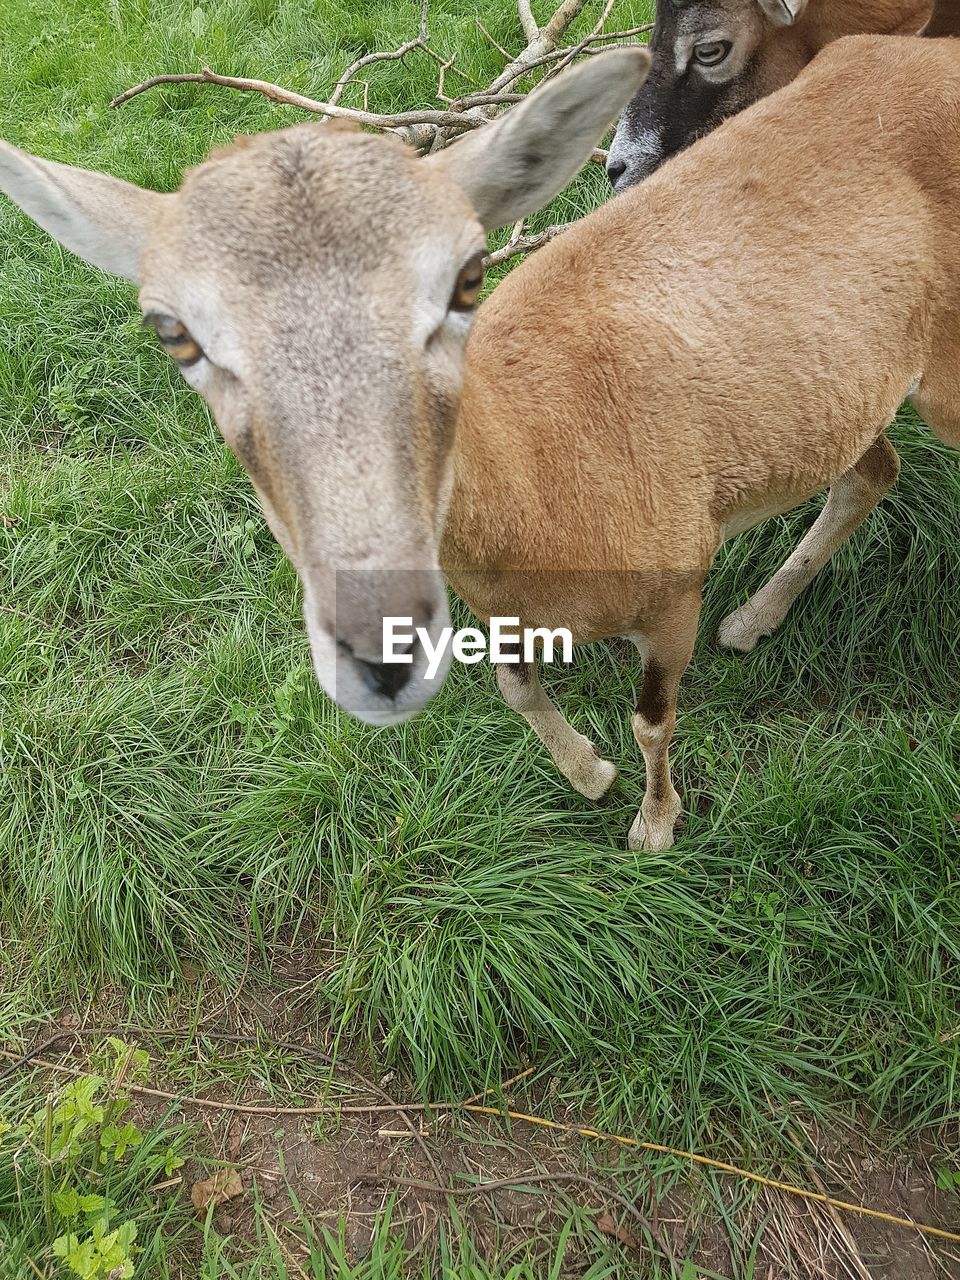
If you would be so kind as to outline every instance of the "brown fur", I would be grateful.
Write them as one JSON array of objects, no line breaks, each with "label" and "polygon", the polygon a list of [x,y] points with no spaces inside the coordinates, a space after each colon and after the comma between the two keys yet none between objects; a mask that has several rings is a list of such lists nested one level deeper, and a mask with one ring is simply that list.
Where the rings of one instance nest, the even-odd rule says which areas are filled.
[{"label": "brown fur", "polygon": [[914,35],[921,30],[931,13],[931,0],[811,0],[806,9],[793,26],[779,28],[765,22],[756,61],[761,70],[757,81],[763,95],[787,85],[812,58],[829,44],[845,36],[865,33],[889,35]]},{"label": "brown fur", "polygon": [[[960,44],[858,37],[831,46],[793,85],[730,122],[643,184],[594,213],[507,278],[482,309],[471,337],[455,458],[456,483],[442,543],[441,560],[453,585],[481,617],[504,612],[503,572],[523,575],[523,620],[532,626],[566,621],[582,641],[629,632],[656,638],[648,658],[659,667],[682,627],[662,624],[683,599],[696,618],[696,589],[728,529],[794,506],[853,470],[863,475],[841,518],[854,528],[896,475],[896,454],[874,444],[915,382],[917,408],[944,441],[960,445]],[[692,642],[688,624],[673,664],[685,665]]]}]

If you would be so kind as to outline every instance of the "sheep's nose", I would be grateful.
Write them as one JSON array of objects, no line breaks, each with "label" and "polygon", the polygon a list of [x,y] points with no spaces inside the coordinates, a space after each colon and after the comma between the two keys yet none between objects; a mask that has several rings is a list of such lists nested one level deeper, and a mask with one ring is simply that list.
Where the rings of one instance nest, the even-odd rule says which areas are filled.
[{"label": "sheep's nose", "polygon": [[616,190],[617,184],[626,172],[627,166],[623,160],[616,159],[612,159],[607,162],[606,173],[611,185]]},{"label": "sheep's nose", "polygon": [[[357,656],[349,642],[340,639],[337,643],[341,654],[349,659],[355,665],[358,675],[368,690],[376,695],[394,699],[409,682],[413,669],[413,663],[387,663],[382,661],[372,661]],[[407,651],[412,653],[415,643],[407,647]]]}]

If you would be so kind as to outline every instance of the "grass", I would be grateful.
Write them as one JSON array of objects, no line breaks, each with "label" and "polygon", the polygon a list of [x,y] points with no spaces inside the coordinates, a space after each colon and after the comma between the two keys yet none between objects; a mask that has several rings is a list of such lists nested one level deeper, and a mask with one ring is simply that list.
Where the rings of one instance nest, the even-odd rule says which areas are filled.
[{"label": "grass", "polygon": [[[788,1115],[847,1116],[908,1142],[924,1132],[938,1142],[960,1110],[960,893],[960,465],[905,409],[892,434],[905,463],[897,488],[815,583],[776,638],[744,661],[717,653],[715,623],[779,564],[812,517],[810,508],[770,522],[726,547],[710,579],[701,642],[683,691],[674,762],[689,821],[670,855],[624,852],[625,835],[642,794],[642,765],[627,723],[639,671],[625,644],[594,649],[549,681],[565,710],[622,768],[611,802],[595,808],[571,794],[521,722],[501,705],[488,670],[460,669],[416,723],[379,732],[351,722],[324,699],[311,678],[295,577],[267,532],[248,484],[203,410],[140,327],[132,289],[72,259],[4,202],[0,209],[0,893],[0,1037],[18,1037],[29,1018],[110,994],[141,1018],[163,1021],[187,990],[187,961],[229,993],[250,960],[264,974],[293,948],[315,957],[314,1016],[434,1097],[458,1098],[528,1060],[556,1066],[553,1104],[647,1136],[773,1167],[789,1157]],[[207,64],[319,94],[360,50],[399,44],[416,24],[409,4],[238,0],[212,5],[125,0],[2,1],[0,135],[41,154],[167,189],[215,143],[299,118],[256,97],[188,86],[150,94],[110,113],[109,97],[149,74]],[[501,63],[472,16],[510,49],[520,40],[512,4],[434,0],[434,44],[481,82]],[[372,93],[384,108],[432,101],[436,65],[417,56],[376,69]],[[542,216],[577,217],[605,197],[602,175],[594,168]],[[620,0],[619,26],[648,16],[641,0]]]}]

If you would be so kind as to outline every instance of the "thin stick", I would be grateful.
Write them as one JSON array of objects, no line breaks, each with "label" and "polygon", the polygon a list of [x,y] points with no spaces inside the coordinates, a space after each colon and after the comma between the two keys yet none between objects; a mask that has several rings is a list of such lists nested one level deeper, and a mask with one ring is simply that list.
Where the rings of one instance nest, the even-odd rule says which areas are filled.
[{"label": "thin stick", "polygon": [[654,24],[646,24],[617,32],[601,33],[587,37],[575,46],[563,48],[555,48],[533,59],[517,59],[499,75],[489,88],[498,90],[504,88],[538,67],[553,63],[573,52],[578,53],[587,51],[595,44],[628,39],[638,35],[648,33],[654,29]]},{"label": "thin stick", "polygon": [[[846,1245],[859,1280],[872,1280],[872,1276],[864,1261],[855,1238],[845,1222],[833,1205],[826,1203],[825,1208],[836,1229]],[[794,1145],[803,1161],[809,1175],[819,1191],[825,1193],[826,1188],[806,1150],[795,1132],[788,1125],[785,1131],[787,1136]]]},{"label": "thin stick", "polygon": [[470,1105],[478,1102],[483,1098],[487,1097],[496,1092],[503,1092],[511,1086],[527,1078],[533,1074],[536,1068],[530,1067],[500,1083],[468,1098],[463,1105]]},{"label": "thin stick", "polygon": [[485,121],[472,120],[461,112],[427,110],[403,112],[392,115],[363,111],[313,99],[266,81],[244,77],[223,76],[205,67],[198,73],[168,74],[153,77],[124,91],[109,103],[113,109],[147,90],[162,84],[186,83],[213,84],[242,91],[257,92],[275,102],[296,107],[316,114],[348,120],[380,129],[396,129],[414,125],[432,125],[445,128],[467,129]]},{"label": "thin stick", "polygon": [[[446,1103],[431,1104],[394,1102],[378,1104],[346,1105],[327,1104],[305,1107],[277,1107],[229,1102],[170,1092],[144,1086],[131,1084],[126,1087],[128,1093],[195,1108],[245,1114],[271,1116],[314,1116],[332,1114],[356,1114],[395,1113],[403,1111],[449,1110],[460,1104]],[[75,1078],[86,1074],[83,1070],[63,1063],[57,1063],[32,1055],[28,1061],[32,1067],[68,1075]],[[21,1060],[9,1051],[0,1049],[0,1057],[11,1059],[15,1067]]]},{"label": "thin stick", "polygon": [[364,67],[379,62],[400,60],[408,54],[423,47],[423,41],[419,36],[406,42],[394,51],[386,52],[372,52],[358,59],[346,69],[332,90],[328,103],[330,105],[336,105],[353,76]]},{"label": "thin stick", "polygon": [[23,621],[29,622],[35,625],[52,629],[49,623],[45,623],[42,619],[37,618],[12,606],[4,605],[0,605],[0,610]]},{"label": "thin stick", "polygon": [[[524,1122],[537,1126],[670,1156],[736,1176],[763,1186],[818,1203],[920,1232],[925,1235],[960,1243],[960,1233],[919,1223],[912,1220],[773,1179],[735,1165],[696,1153],[645,1140],[602,1132],[587,1126],[579,1126],[513,1110],[504,1110],[480,1104],[441,1103],[375,1104],[339,1106],[321,1105],[310,1107],[271,1107],[225,1102],[166,1092],[137,1085],[129,1085],[128,1092],[197,1108],[270,1116],[314,1116],[326,1114],[373,1114],[385,1112],[462,1110],[472,1114]],[[35,1067],[77,1077],[85,1073],[76,1068],[35,1058],[31,1060]],[[18,1062],[19,1056],[0,1048],[0,1056]]]},{"label": "thin stick", "polygon": [[[21,1056],[0,1072],[0,1079],[32,1061],[42,1064],[41,1055],[58,1042],[69,1037],[98,1038],[112,1036],[142,1036],[194,1041],[204,1038],[259,1047],[259,1042],[255,1037],[229,1033],[195,1031],[161,1030],[154,1032],[139,1028],[121,1027],[109,1028],[90,1027],[64,1029],[47,1039],[43,1044]],[[330,1055],[313,1047],[289,1041],[271,1041],[268,1047],[297,1053],[318,1059],[329,1065],[338,1065],[351,1074],[367,1088],[382,1098],[390,1110],[396,1111],[417,1143],[439,1182],[441,1178],[439,1168],[419,1132],[413,1124],[403,1104],[395,1102],[383,1088],[368,1078],[345,1059],[337,1060]],[[0,1051],[4,1056],[8,1056],[6,1051]]]},{"label": "thin stick", "polygon": [[512,234],[508,243],[485,258],[485,266],[489,268],[497,265],[517,255],[532,252],[541,247],[568,229],[569,224],[555,224],[538,233],[527,236]]},{"label": "thin stick", "polygon": [[572,1133],[635,1148],[672,1156],[707,1167],[713,1168],[779,1191],[850,1212],[916,1230],[924,1234],[960,1243],[960,1233],[921,1224],[909,1219],[838,1199],[821,1192],[815,1192],[757,1174],[734,1165],[695,1153],[644,1140],[604,1133],[586,1126],[576,1126],[525,1113],[506,1111],[480,1105],[471,1105],[463,1109],[472,1113],[504,1117],[564,1132]]},{"label": "thin stick", "polygon": [[496,40],[478,18],[475,18],[475,23],[480,31],[497,51],[503,56],[506,61],[512,61],[512,55],[501,45]]},{"label": "thin stick", "polygon": [[268,100],[329,118],[343,119],[375,129],[395,132],[420,151],[437,150],[461,134],[487,123],[501,107],[519,101],[521,95],[506,92],[512,84],[538,67],[558,63],[550,75],[596,43],[625,39],[651,29],[650,24],[619,32],[605,33],[601,30],[616,0],[606,0],[602,16],[590,35],[571,48],[558,49],[559,40],[589,0],[563,0],[550,19],[514,60],[498,45],[508,63],[490,86],[452,101],[450,110],[419,110],[387,114],[368,110],[369,87],[365,82],[363,109],[341,106],[340,97],[360,69],[375,62],[397,60],[418,49],[440,64],[437,97],[446,102],[443,77],[449,68],[469,80],[473,78],[456,66],[453,58],[445,60],[428,45],[427,23],[429,0],[421,0],[420,34],[392,51],[379,51],[366,54],[347,67],[334,87],[328,101],[318,100],[260,79],[222,75],[205,66],[198,72],[161,74],[134,85],[112,99],[109,105],[114,109],[149,89],[166,84],[212,84],[240,91],[262,93]]},{"label": "thin stick", "polygon": [[424,48],[429,38],[427,27],[430,0],[423,0],[421,8],[420,25],[418,36],[406,42],[394,51],[371,52],[358,59],[345,70],[334,87],[329,99],[329,105],[336,105],[353,76],[364,67],[378,62],[400,60],[409,53],[415,50]]},{"label": "thin stick", "polygon": [[608,0],[598,22],[586,38],[570,50],[566,56],[557,61],[544,78],[549,79],[556,75],[572,62],[576,57],[588,47],[590,42],[600,36],[603,28],[617,0]]},{"label": "thin stick", "polygon": [[[263,1037],[216,1031],[199,1028],[195,1031],[171,1029],[147,1029],[135,1026],[99,1027],[101,1026],[63,1028],[34,1048],[16,1057],[8,1051],[0,1050],[0,1056],[10,1059],[10,1064],[0,1072],[0,1079],[12,1074],[20,1068],[36,1060],[61,1041],[68,1038],[87,1039],[91,1038],[128,1037],[180,1040],[190,1042],[203,1038],[215,1041],[258,1047],[263,1043]],[[287,1050],[319,1060],[329,1065],[338,1065],[352,1069],[349,1059],[336,1057],[312,1045],[288,1041],[268,1041],[268,1048]]]},{"label": "thin stick", "polygon": [[441,62],[439,71],[436,95],[439,100],[450,103],[454,100],[444,93],[446,72],[451,68],[454,58],[452,57],[447,61]]}]

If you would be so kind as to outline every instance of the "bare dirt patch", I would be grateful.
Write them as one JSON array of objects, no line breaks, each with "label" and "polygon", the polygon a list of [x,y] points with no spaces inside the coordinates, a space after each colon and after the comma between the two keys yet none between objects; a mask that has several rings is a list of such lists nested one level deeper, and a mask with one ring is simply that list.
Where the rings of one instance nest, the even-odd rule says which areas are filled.
[{"label": "bare dirt patch", "polygon": [[[483,1257],[494,1259],[522,1246],[553,1256],[561,1226],[576,1211],[580,1225],[565,1247],[564,1275],[578,1276],[599,1249],[618,1250],[633,1274],[651,1251],[739,1280],[753,1240],[755,1276],[807,1280],[960,1280],[960,1247],[902,1228],[722,1175],[705,1178],[698,1169],[611,1143],[447,1109],[427,1110],[411,1097],[391,1098],[401,1086],[389,1076],[376,1081],[350,1065],[329,1066],[322,1061],[328,1039],[307,1013],[310,1001],[285,1000],[244,980],[233,998],[213,1004],[222,1013],[199,1031],[205,1046],[201,1053],[189,1032],[177,1039],[176,1024],[135,1035],[154,1052],[154,1088],[222,1103],[215,1111],[180,1101],[172,1110],[196,1127],[196,1157],[182,1171],[181,1181],[159,1193],[190,1204],[191,1190],[225,1170],[236,1170],[229,1196],[213,1206],[213,1225],[242,1255],[256,1228],[255,1196],[280,1245],[295,1260],[301,1251],[294,1200],[312,1224],[336,1231],[342,1220],[348,1252],[356,1259],[368,1252],[377,1220],[393,1198],[392,1223],[411,1249],[433,1251],[441,1224],[450,1223],[453,1204]],[[934,1146],[892,1153],[861,1129],[826,1134],[807,1123],[798,1164],[784,1179],[894,1215],[960,1232],[960,1196],[936,1190]],[[64,1037],[43,1056],[80,1071],[97,1036],[89,1009],[32,1031],[28,1042],[39,1047],[60,1031]],[[170,1102],[139,1093],[135,1098],[136,1121],[145,1128],[171,1112]],[[292,956],[287,991],[309,992],[315,975]],[[550,1101],[535,1090],[523,1093],[523,1109],[549,1113]],[[283,1115],[282,1107],[330,1106],[322,1115]],[[118,1027],[124,1020],[99,1007],[95,1025]],[[944,1150],[960,1145],[959,1135],[948,1135]],[[358,1115],[342,1109],[346,1106],[369,1107]],[[585,1117],[563,1116],[568,1123],[585,1123]]]}]

